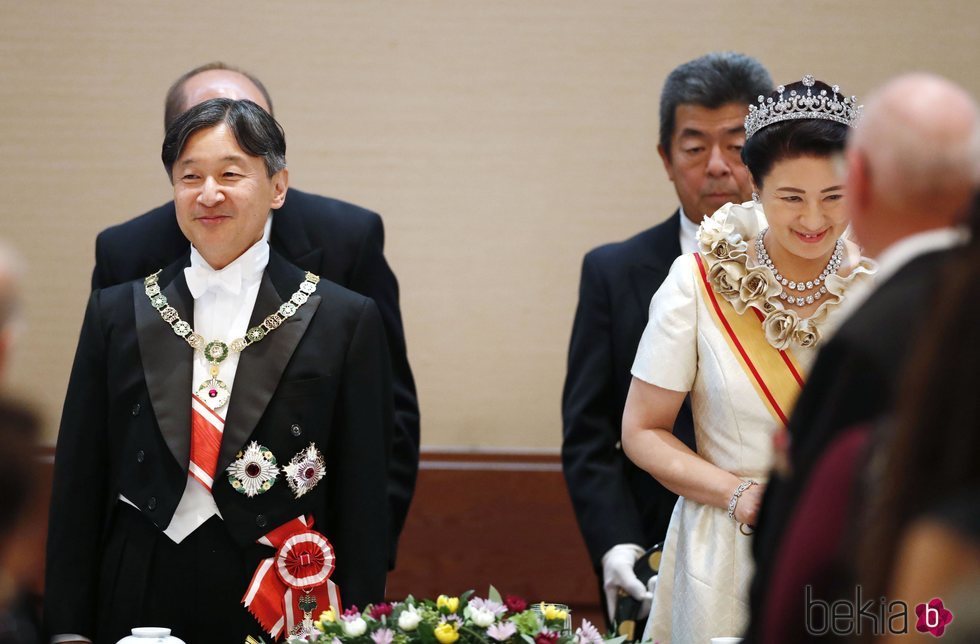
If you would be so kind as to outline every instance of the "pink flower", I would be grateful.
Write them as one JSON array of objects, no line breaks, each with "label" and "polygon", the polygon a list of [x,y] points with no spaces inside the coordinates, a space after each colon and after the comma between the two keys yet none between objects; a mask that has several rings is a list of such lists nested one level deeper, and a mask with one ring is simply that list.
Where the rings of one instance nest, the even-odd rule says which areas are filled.
[{"label": "pink flower", "polygon": [[344,611],[342,618],[348,618],[356,616],[360,616],[360,609],[356,605],[352,605]]},{"label": "pink flower", "polygon": [[515,613],[521,612],[527,609],[527,602],[521,597],[514,595],[509,595],[504,598],[504,603],[507,609]]},{"label": "pink flower", "polygon": [[378,621],[380,621],[383,616],[390,617],[392,613],[392,604],[388,603],[381,603],[370,606],[369,616]]},{"label": "pink flower", "polygon": [[515,624],[509,621],[494,623],[487,630],[487,635],[495,640],[501,642],[505,641],[514,635],[517,629]]},{"label": "pink flower", "polygon": [[534,638],[535,644],[556,644],[560,633],[544,630]]},{"label": "pink flower", "polygon": [[574,644],[601,644],[603,640],[602,636],[593,624],[586,620],[583,619],[581,627],[575,631],[574,638]]},{"label": "pink flower", "polygon": [[386,628],[382,628],[369,635],[375,644],[392,644],[394,637],[394,632],[390,629]]},{"label": "pink flower", "polygon": [[507,608],[501,603],[489,599],[473,598],[469,601],[468,606],[475,609],[487,610],[498,616],[506,612]]}]

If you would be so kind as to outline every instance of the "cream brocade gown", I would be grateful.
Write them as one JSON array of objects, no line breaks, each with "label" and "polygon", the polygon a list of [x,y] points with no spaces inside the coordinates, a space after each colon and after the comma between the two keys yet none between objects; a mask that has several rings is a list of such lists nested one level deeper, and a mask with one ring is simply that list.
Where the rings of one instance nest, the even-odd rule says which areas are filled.
[{"label": "cream brocade gown", "polygon": [[[772,435],[777,425],[710,313],[699,289],[695,254],[680,256],[651,302],[649,321],[640,342],[632,371],[634,377],[668,390],[690,392],[698,456],[742,478],[765,482],[772,463]],[[664,644],[708,644],[711,637],[740,636],[748,622],[748,588],[754,568],[750,548],[750,537],[740,534],[738,524],[727,516],[727,510],[697,503],[680,497],[672,513],[645,638]],[[761,209],[729,204],[727,216],[737,236],[752,239],[765,224]],[[827,287],[841,295],[852,284],[869,278],[874,266],[866,259],[846,278],[827,279]],[[818,309],[819,333],[827,334],[836,321],[836,301]],[[788,349],[807,372],[817,350],[813,347],[803,348],[794,343]],[[702,250],[706,249],[703,224],[699,234]],[[710,219],[717,221],[724,208]],[[754,262],[742,259],[751,268]]]}]

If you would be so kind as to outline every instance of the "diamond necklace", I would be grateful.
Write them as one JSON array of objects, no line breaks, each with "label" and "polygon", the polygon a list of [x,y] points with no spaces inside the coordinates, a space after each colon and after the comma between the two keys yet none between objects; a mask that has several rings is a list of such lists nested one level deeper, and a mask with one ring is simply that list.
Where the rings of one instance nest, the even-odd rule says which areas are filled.
[{"label": "diamond necklace", "polygon": [[[837,274],[843,258],[844,241],[840,238],[836,241],[834,250],[827,265],[819,275],[812,280],[796,282],[788,279],[781,275],[767,253],[763,239],[769,228],[767,227],[760,232],[755,242],[756,253],[759,262],[765,264],[773,273],[776,281],[786,288],[778,294],[779,298],[797,306],[812,304],[826,294],[827,290],[823,283],[828,276]],[[802,293],[817,288],[816,292],[804,296]],[[786,289],[790,291],[797,291],[797,294],[787,294]]]},{"label": "diamond necklace", "polygon": [[223,382],[217,378],[221,363],[232,353],[240,353],[247,347],[262,340],[267,334],[277,328],[303,305],[315,291],[320,278],[312,273],[306,272],[304,280],[289,300],[281,305],[278,310],[265,318],[261,324],[248,329],[244,337],[236,338],[227,344],[217,340],[206,342],[205,338],[194,331],[190,325],[181,319],[176,309],[169,305],[158,284],[160,270],[144,279],[145,292],[151,304],[160,314],[162,319],[170,325],[176,335],[184,339],[195,351],[201,348],[204,357],[210,365],[209,369],[210,377],[199,385],[195,392],[211,409],[216,410],[224,406],[230,397],[230,388]]}]

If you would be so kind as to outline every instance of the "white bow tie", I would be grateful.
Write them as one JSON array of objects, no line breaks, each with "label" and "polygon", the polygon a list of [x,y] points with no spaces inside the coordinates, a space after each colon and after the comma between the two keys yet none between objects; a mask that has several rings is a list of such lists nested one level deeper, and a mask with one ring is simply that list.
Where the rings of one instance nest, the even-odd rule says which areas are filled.
[{"label": "white bow tie", "polygon": [[223,290],[232,295],[237,295],[241,292],[242,284],[242,272],[240,263],[236,263],[220,271],[215,271],[209,267],[203,266],[190,266],[184,269],[184,273],[187,285],[192,297],[196,300],[209,291]]}]

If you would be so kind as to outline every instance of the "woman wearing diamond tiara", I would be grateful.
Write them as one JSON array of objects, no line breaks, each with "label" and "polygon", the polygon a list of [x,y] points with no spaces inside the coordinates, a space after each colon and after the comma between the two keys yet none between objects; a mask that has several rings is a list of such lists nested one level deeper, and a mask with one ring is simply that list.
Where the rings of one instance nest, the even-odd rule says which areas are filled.
[{"label": "woman wearing diamond tiara", "polygon": [[[846,227],[843,182],[837,171],[836,157],[842,152],[848,128],[856,119],[860,108],[834,88],[810,77],[778,89],[749,110],[742,157],[751,174],[757,195],[752,203],[726,205],[702,223],[698,236],[700,252],[679,257],[650,305],[650,318],[638,348],[623,421],[623,447],[632,460],[680,496],[672,515],[645,637],[661,642],[707,642],[711,637],[741,634],[746,624],[748,584],[753,573],[749,539],[772,462],[772,434],[786,422],[821,338],[838,322],[840,305],[854,286],[871,278],[873,263],[861,258],[858,248],[841,237]],[[678,410],[688,393],[692,404],[698,453],[692,452],[670,432]]]}]

